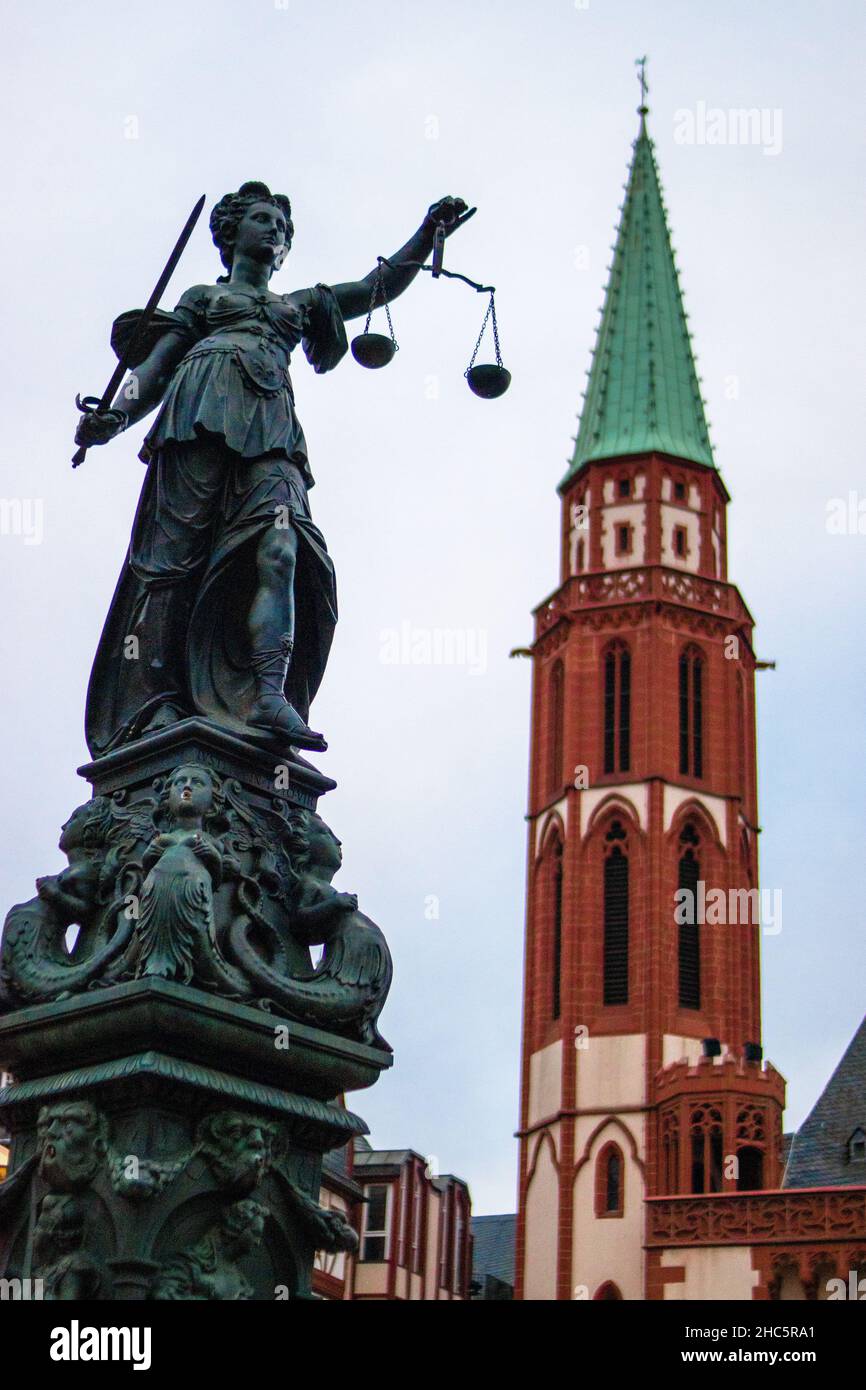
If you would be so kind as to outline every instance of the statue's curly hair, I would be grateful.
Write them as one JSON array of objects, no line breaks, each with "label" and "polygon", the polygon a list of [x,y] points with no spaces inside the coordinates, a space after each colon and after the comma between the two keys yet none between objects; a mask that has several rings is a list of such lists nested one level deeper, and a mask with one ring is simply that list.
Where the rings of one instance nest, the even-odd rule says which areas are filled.
[{"label": "statue's curly hair", "polygon": [[286,217],[286,251],[291,247],[294,230],[291,214],[291,203],[286,195],[272,192],[265,183],[258,181],[247,181],[235,192],[224,195],[211,211],[210,228],[213,240],[219,251],[221,260],[226,270],[231,271],[234,244],[238,225],[247,209],[254,203],[267,202],[279,208]]},{"label": "statue's curly hair", "polygon": [[61,829],[60,847],[64,849],[76,842],[80,843],[83,848],[92,854],[102,846],[111,824],[111,803],[106,796],[94,796],[90,801],[76,808]]}]

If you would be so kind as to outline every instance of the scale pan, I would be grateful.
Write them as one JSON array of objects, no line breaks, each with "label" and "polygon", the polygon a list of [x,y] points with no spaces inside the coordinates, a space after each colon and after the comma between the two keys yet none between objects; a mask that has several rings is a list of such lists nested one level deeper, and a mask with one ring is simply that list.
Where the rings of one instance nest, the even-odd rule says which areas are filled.
[{"label": "scale pan", "polygon": [[389,337],[379,334],[364,333],[355,337],[351,344],[351,351],[356,361],[361,365],[367,368],[380,368],[390,363],[394,356],[397,346]]},{"label": "scale pan", "polygon": [[509,388],[511,381],[511,375],[509,371],[501,366],[493,364],[479,364],[468,369],[465,374],[469,386],[473,393],[482,398],[491,399],[501,396]]}]

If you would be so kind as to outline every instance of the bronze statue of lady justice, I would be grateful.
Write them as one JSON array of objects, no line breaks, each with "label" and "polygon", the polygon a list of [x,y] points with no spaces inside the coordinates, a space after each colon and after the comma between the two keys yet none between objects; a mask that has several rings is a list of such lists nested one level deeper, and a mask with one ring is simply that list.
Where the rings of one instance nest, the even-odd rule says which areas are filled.
[{"label": "bronze statue of lady justice", "polygon": [[[400,250],[361,280],[276,295],[268,284],[289,253],[293,232],[289,199],[259,182],[248,182],[216,203],[209,223],[226,272],[214,285],[197,285],[183,293],[173,313],[157,312],[150,323],[143,356],[108,408],[88,409],[79,423],[75,442],[86,447],[105,443],[161,405],[139,455],[148,465],[128,552],[101,637],[87,693],[86,737],[93,756],[196,713],[248,738],[279,746],[324,750],[326,740],[307,726],[309,708],[324,673],[337,616],[335,574],[323,537],[311,519],[307,493],[313,481],[288,371],[291,352],[299,342],[316,373],[332,370],[347,350],[344,321],[366,315],[378,280],[380,300],[392,301],[410,285],[438,237],[450,235],[473,214],[462,199],[449,196],[432,205],[418,230]],[[135,326],[136,315],[122,315],[111,339],[119,355]]]}]

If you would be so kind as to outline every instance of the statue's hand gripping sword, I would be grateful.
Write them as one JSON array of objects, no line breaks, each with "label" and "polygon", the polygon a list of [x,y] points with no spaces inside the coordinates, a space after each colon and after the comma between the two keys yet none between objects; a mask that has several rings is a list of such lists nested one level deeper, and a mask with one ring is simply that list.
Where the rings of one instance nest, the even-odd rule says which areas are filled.
[{"label": "statue's hand gripping sword", "polygon": [[[123,379],[129,363],[137,360],[136,351],[145,334],[163,293],[188,242],[204,206],[206,195],[202,195],[194,207],[145,306],[101,398],[76,395],[76,405],[83,413],[108,410]],[[72,458],[72,467],[80,466],[86,455],[87,445],[81,445]]]}]

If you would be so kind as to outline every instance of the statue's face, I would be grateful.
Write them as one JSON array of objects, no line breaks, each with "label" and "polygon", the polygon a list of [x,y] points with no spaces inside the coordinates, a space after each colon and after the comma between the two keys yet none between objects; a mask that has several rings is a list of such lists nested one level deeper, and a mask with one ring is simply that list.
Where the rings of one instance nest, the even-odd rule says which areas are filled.
[{"label": "statue's face", "polygon": [[71,850],[78,849],[83,845],[85,834],[92,812],[92,803],[87,803],[74,811],[69,819],[62,827],[59,843],[59,848],[68,855]]},{"label": "statue's face", "polygon": [[326,868],[332,869],[336,872],[342,865],[342,854],[341,843],[330,828],[315,814],[310,820],[308,831],[308,835],[310,847],[310,860],[314,863]]},{"label": "statue's face", "polygon": [[168,797],[169,809],[173,817],[182,818],[199,818],[209,813],[213,808],[213,784],[206,770],[196,765],[178,768],[170,780]]},{"label": "statue's face", "polygon": [[276,268],[282,263],[287,251],[286,245],[287,225],[286,218],[280,208],[268,202],[260,202],[249,205],[237,227],[233,254],[243,254],[254,260],[269,262]]}]

